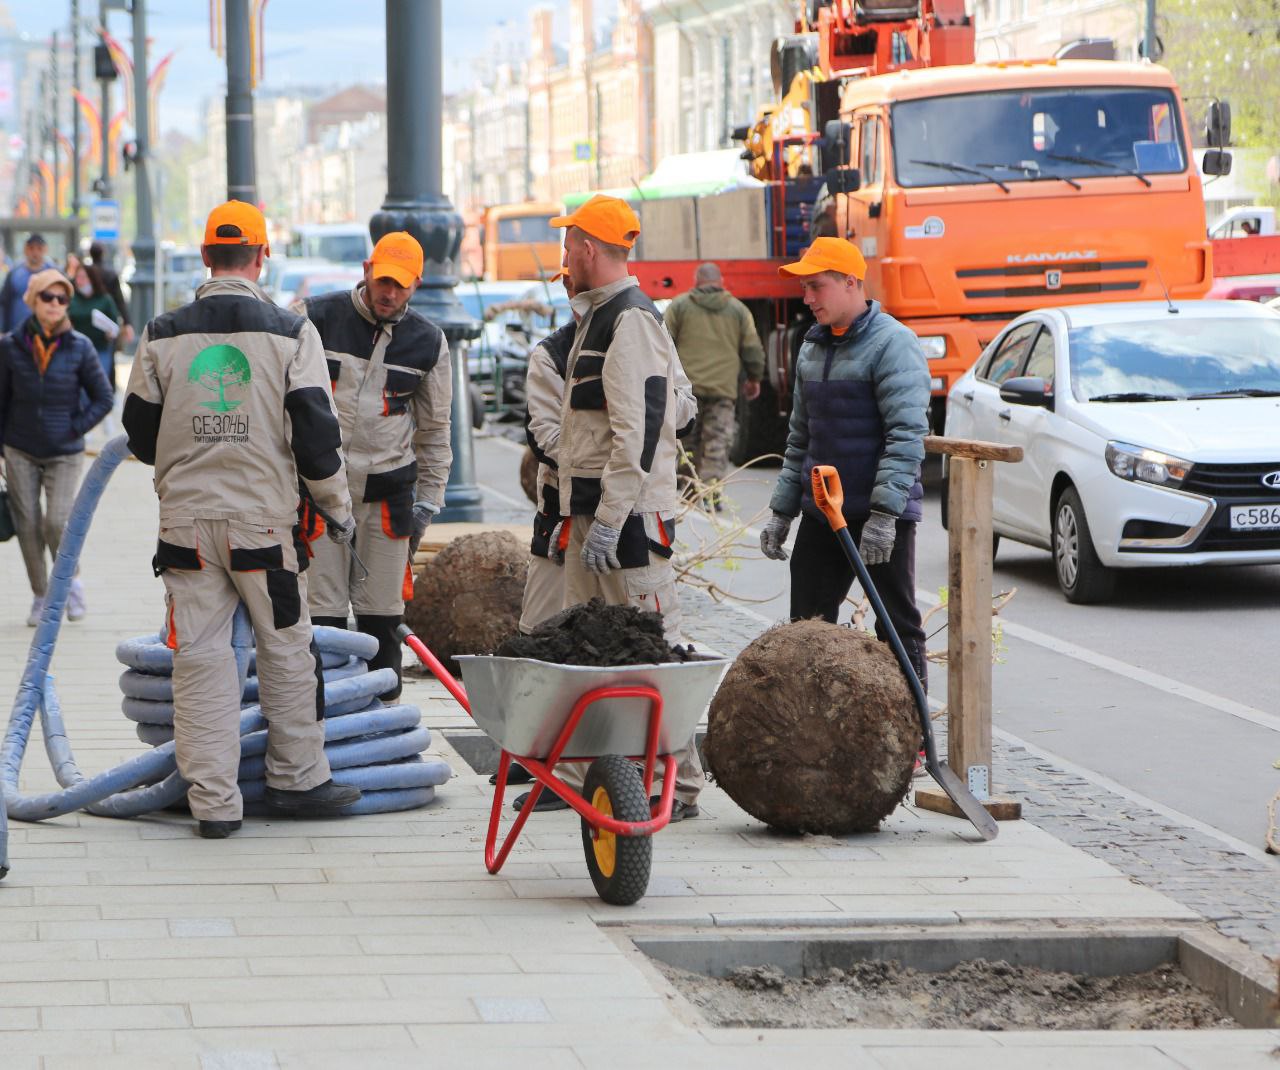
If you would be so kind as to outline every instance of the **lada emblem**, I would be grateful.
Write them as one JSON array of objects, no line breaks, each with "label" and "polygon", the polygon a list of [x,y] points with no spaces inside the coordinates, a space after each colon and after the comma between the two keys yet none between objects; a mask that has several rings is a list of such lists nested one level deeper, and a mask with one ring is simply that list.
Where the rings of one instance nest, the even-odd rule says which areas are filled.
[{"label": "lada emblem", "polygon": [[1061,288],[1062,282],[1062,272],[1059,270],[1048,270],[1045,274],[1045,285],[1048,290],[1057,290]]},{"label": "lada emblem", "polygon": [[1280,469],[1266,473],[1261,477],[1261,481],[1266,487],[1274,489],[1280,489]]}]

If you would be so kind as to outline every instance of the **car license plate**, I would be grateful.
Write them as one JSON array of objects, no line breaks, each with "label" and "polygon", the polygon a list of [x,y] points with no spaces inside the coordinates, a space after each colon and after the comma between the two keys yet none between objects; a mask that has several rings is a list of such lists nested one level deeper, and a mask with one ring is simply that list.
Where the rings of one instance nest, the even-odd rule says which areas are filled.
[{"label": "car license plate", "polygon": [[1234,530],[1280,529],[1280,502],[1271,504],[1244,506],[1232,506],[1230,514],[1230,526]]}]

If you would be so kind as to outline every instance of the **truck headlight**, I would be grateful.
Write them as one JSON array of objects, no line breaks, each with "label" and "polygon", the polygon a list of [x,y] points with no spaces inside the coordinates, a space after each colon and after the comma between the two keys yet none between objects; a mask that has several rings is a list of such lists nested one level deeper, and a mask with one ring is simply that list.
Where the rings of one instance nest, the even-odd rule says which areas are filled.
[{"label": "truck headlight", "polygon": [[926,357],[929,360],[941,359],[945,357],[947,352],[947,341],[946,336],[920,336],[919,341]]},{"label": "truck headlight", "polygon": [[1121,442],[1108,442],[1105,451],[1105,459],[1110,470],[1119,477],[1131,481],[1141,481],[1160,486],[1177,487],[1181,485],[1192,467],[1192,462],[1157,451]]}]

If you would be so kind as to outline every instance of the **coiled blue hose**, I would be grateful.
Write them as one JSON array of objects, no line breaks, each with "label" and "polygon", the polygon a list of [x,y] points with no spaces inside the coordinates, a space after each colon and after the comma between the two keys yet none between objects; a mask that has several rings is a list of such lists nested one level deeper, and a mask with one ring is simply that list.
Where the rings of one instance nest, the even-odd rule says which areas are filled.
[{"label": "coiled blue hose", "polygon": [[[128,667],[120,679],[124,714],[137,723],[138,736],[155,748],[90,778],[81,773],[72,750],[52,677],[48,672],[72,579],[93,516],[113,472],[129,454],[126,437],[120,435],[105,446],[83,482],[61,540],[45,601],[0,750],[0,778],[5,804],[0,810],[0,879],[9,871],[7,817],[35,822],[82,809],[99,816],[130,817],[182,803],[189,785],[177,774],[173,740],[172,653],[157,634],[126,640],[117,646],[117,659]],[[447,781],[452,772],[445,762],[420,756],[432,738],[417,708],[408,704],[385,705],[376,697],[396,684],[393,669],[369,672],[366,662],[377,650],[377,639],[362,633],[319,627],[313,630],[325,680],[325,751],[337,781],[359,787],[365,795],[345,813],[361,814],[415,809],[432,802],[435,787]],[[242,689],[240,785],[247,812],[258,810],[265,788],[266,721],[258,707],[252,629],[243,605],[236,612],[231,640]],[[21,794],[17,783],[36,715],[40,720],[46,754],[61,790],[35,796]]]}]

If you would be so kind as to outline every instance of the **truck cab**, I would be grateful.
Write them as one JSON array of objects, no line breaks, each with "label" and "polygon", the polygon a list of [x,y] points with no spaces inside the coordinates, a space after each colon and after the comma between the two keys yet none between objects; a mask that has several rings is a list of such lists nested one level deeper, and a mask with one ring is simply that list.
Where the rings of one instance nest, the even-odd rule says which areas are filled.
[{"label": "truck cab", "polygon": [[858,243],[868,262],[868,288],[889,312],[917,331],[929,360],[935,397],[940,399],[1008,320],[1036,307],[1102,301],[1203,297],[1212,282],[1211,248],[1203,227],[1203,196],[1181,100],[1170,72],[1150,64],[1047,60],[914,69],[846,82],[841,101],[842,164],[828,175],[828,194],[815,207],[814,234],[837,234]]}]

